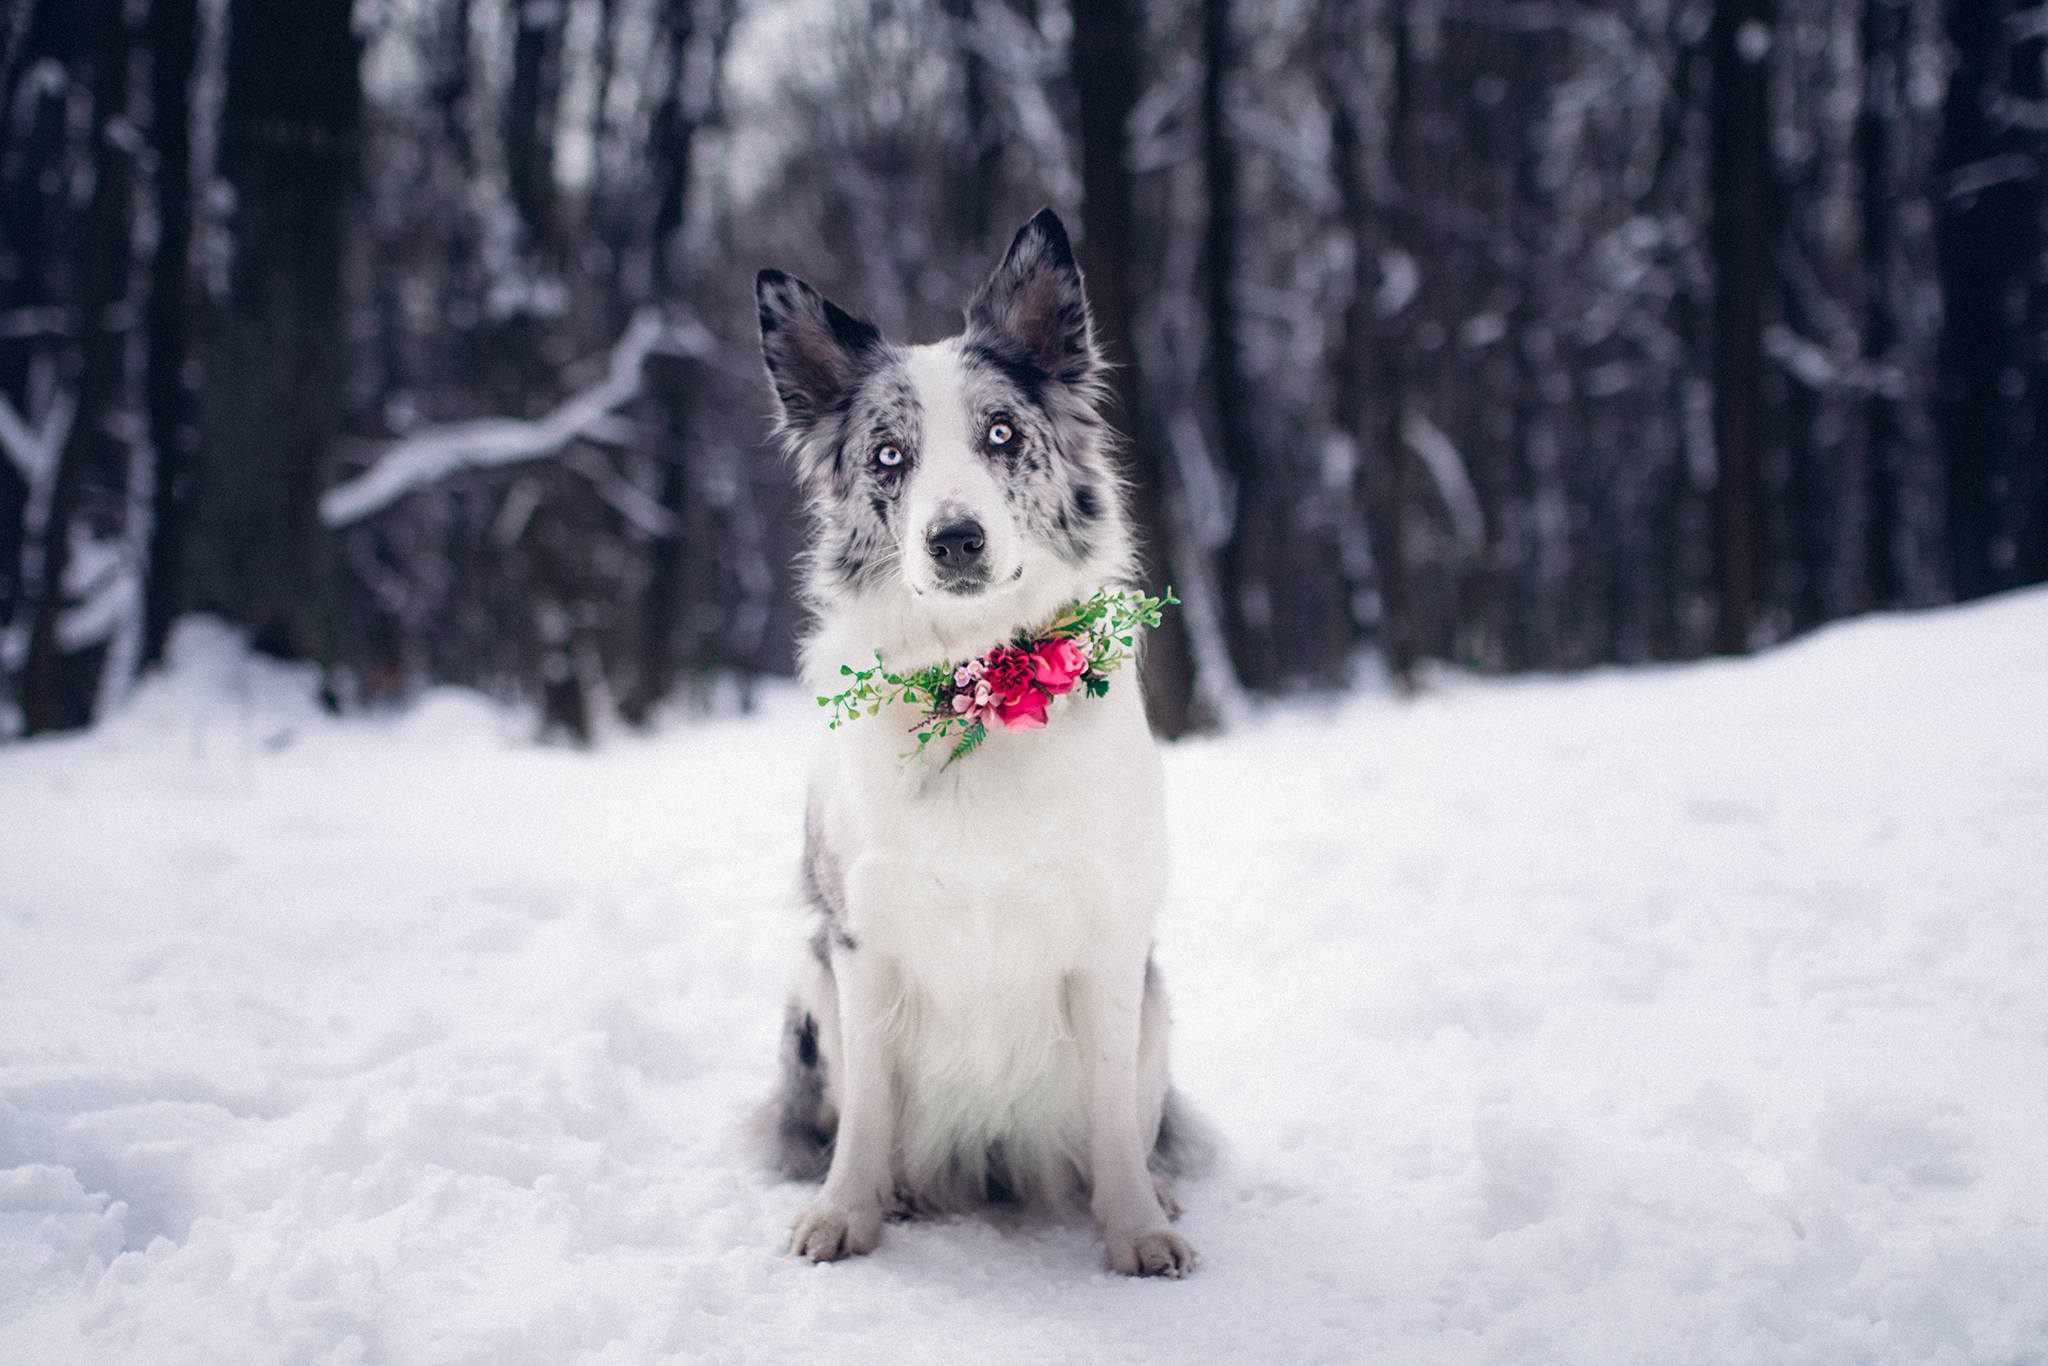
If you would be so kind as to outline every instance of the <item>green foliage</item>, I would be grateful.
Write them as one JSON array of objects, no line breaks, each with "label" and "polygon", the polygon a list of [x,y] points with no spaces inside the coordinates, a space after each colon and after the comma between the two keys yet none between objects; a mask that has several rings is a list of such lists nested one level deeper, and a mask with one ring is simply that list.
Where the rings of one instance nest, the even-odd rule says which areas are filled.
[{"label": "green foliage", "polygon": [[[974,682],[989,661],[1007,650],[1028,653],[1053,640],[1071,641],[1088,661],[1073,686],[1089,698],[1101,698],[1109,691],[1109,679],[1134,653],[1137,630],[1158,626],[1164,609],[1179,602],[1170,589],[1158,599],[1129,590],[1105,589],[1062,610],[1047,626],[1035,632],[1020,632],[1009,646],[958,666],[949,660],[901,674],[888,670],[879,650],[872,667],[858,670],[844,664],[839,671],[849,684],[836,695],[820,695],[816,701],[831,712],[831,729],[864,715],[878,715],[884,706],[903,705],[916,708],[919,714],[910,728],[917,741],[919,755],[930,742],[959,736],[948,756],[947,765],[973,751],[987,740],[989,729],[982,715],[955,708],[955,694],[973,695]],[[973,676],[962,681],[961,669],[971,669]]]}]

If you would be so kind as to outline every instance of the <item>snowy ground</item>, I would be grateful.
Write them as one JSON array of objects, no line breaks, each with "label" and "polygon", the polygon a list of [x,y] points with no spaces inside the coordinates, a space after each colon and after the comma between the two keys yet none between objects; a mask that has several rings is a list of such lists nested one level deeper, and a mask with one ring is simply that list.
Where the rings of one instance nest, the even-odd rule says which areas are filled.
[{"label": "snowy ground", "polygon": [[1130,1283],[1105,1274],[1089,1231],[964,1221],[892,1227],[875,1257],[815,1268],[780,1253],[806,1190],[766,1178],[747,1147],[746,1117],[771,1084],[783,969],[802,933],[785,897],[796,853],[802,755],[820,716],[786,693],[751,719],[685,725],[578,754],[524,743],[525,721],[463,694],[435,694],[399,718],[334,721],[311,708],[302,677],[239,657],[216,632],[187,627],[175,669],[94,734],[0,749],[0,1362],[1276,1361],[1280,1362],[2048,1362],[2048,591],[1951,612],[1853,623],[1755,661],[1500,684],[1447,680],[1411,703],[1377,696],[1275,709],[1229,737],[1170,752],[1177,886],[1158,955],[1177,994],[1177,1072],[1226,1145],[1216,1171],[1180,1191],[1203,1265],[1187,1283]]}]

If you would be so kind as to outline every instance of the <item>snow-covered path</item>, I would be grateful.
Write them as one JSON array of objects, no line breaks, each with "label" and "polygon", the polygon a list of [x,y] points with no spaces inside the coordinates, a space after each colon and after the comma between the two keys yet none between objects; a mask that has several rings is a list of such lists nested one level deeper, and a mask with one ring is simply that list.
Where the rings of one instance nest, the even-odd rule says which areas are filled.
[{"label": "snow-covered path", "polygon": [[582,755],[523,744],[523,722],[462,694],[435,694],[400,718],[334,721],[310,707],[303,680],[188,625],[175,669],[94,734],[0,749],[0,1362],[1146,1361],[1711,1363],[2048,1362],[2048,591],[1958,610],[1849,624],[1758,660],[1510,683],[1447,679],[1414,702],[1376,696],[1274,709],[1232,736],[1170,751],[1177,887],[1158,953],[1177,998],[1177,1074],[1224,1141],[1217,1170],[1180,1191],[1202,1266],[1187,1283],[1129,1283],[1105,1274],[1089,1231],[964,1221],[892,1227],[875,1257],[813,1268],[779,1253],[805,1192],[761,1173],[745,1127],[772,1080],[783,971],[803,933],[787,902],[812,708],[784,693],[753,718],[673,727]]}]

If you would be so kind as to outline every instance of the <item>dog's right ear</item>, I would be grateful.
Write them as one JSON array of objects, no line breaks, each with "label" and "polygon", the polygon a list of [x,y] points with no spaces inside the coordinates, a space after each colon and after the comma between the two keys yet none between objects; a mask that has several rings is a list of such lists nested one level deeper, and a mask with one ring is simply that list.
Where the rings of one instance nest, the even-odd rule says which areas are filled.
[{"label": "dog's right ear", "polygon": [[827,415],[842,410],[862,374],[869,356],[882,346],[879,330],[844,312],[804,282],[772,268],[758,273],[756,291],[764,359],[780,403],[786,428],[800,435],[812,429]]}]

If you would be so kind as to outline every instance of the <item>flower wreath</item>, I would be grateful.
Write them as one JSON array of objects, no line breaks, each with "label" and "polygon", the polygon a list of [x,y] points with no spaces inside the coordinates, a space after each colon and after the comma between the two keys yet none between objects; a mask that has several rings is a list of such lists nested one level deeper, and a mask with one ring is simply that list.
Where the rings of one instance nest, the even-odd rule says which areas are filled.
[{"label": "flower wreath", "polygon": [[1162,598],[1149,597],[1130,590],[1105,589],[1062,610],[1049,625],[965,663],[944,662],[900,676],[885,669],[878,650],[874,667],[858,671],[844,664],[839,672],[853,681],[842,693],[816,698],[833,712],[831,728],[899,702],[919,707],[921,715],[914,728],[920,756],[929,743],[956,736],[947,765],[983,744],[994,724],[1016,732],[1044,727],[1052,698],[1079,689],[1092,698],[1107,694],[1110,676],[1133,655],[1137,629],[1158,626],[1164,607],[1179,604],[1169,587]]}]

